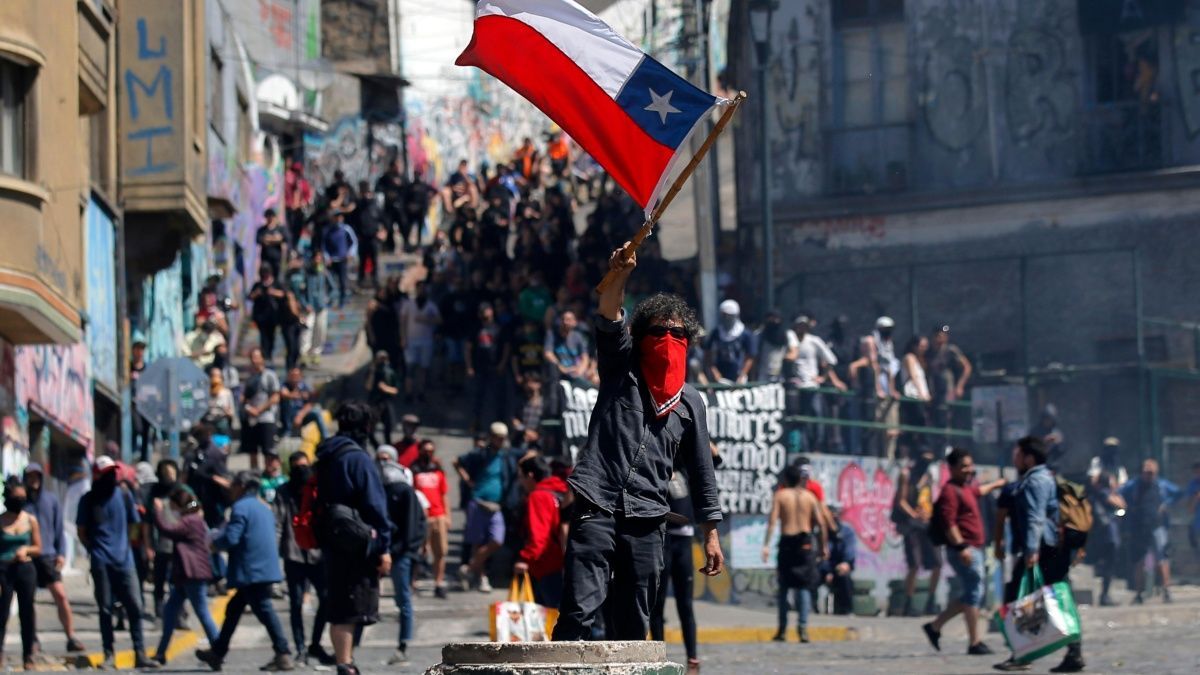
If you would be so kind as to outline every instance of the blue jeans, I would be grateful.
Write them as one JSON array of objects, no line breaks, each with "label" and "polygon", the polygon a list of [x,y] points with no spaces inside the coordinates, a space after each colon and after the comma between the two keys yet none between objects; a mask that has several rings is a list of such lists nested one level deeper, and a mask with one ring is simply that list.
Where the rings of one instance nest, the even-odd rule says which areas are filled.
[{"label": "blue jeans", "polygon": [[959,600],[963,605],[982,608],[985,595],[984,579],[985,573],[984,552],[982,548],[971,547],[972,559],[969,565],[962,562],[959,550],[947,550],[947,557],[948,561],[960,583],[961,593]]},{"label": "blue jeans", "polygon": [[398,644],[404,646],[413,637],[412,574],[413,558],[407,555],[403,555],[394,560],[391,570],[391,577],[394,588],[396,604],[400,612]]},{"label": "blue jeans", "polygon": [[805,628],[808,623],[808,617],[811,611],[812,603],[812,598],[810,590],[803,588],[791,588],[780,586],[777,596],[778,614],[778,624],[779,632],[783,633],[787,626],[788,613],[790,608],[788,595],[789,591],[793,593],[794,602],[799,615],[799,628]]},{"label": "blue jeans", "polygon": [[231,639],[243,612],[248,607],[266,629],[271,640],[275,654],[289,654],[289,646],[281,625],[272,605],[271,588],[273,584],[268,582],[247,585],[237,589],[227,606],[225,619],[216,642],[212,643],[212,652],[222,658],[227,654]]},{"label": "blue jeans", "polygon": [[160,657],[164,658],[185,600],[190,603],[205,632],[210,644],[217,640],[218,630],[210,614],[207,602],[207,581],[188,580],[174,585],[164,606],[162,635],[156,653]]},{"label": "blue jeans", "polygon": [[113,615],[114,602],[120,602],[125,609],[134,650],[139,654],[144,653],[144,641],[142,621],[142,608],[135,569],[132,565],[128,567],[109,566],[94,560],[91,571],[94,587],[94,596],[98,606],[100,628],[104,655],[114,654]]}]

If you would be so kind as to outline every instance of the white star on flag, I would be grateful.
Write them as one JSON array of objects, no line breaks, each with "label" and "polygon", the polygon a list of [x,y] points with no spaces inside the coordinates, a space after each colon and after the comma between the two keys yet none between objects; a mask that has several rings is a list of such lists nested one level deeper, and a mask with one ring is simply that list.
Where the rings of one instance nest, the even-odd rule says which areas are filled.
[{"label": "white star on flag", "polygon": [[668,91],[665,95],[661,96],[652,89],[648,90],[652,100],[651,104],[645,107],[644,110],[658,113],[660,117],[661,123],[665,125],[669,114],[678,113],[683,112],[675,107],[670,102],[675,91]]}]

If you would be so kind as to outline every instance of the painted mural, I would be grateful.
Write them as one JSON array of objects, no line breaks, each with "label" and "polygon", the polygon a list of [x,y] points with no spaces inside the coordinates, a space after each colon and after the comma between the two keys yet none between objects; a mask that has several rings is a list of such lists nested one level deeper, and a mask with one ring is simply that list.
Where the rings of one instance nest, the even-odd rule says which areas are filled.
[{"label": "painted mural", "polygon": [[43,418],[90,451],[94,432],[91,367],[89,350],[86,345],[81,343],[72,345],[39,345],[15,347],[14,352],[14,387],[16,402],[15,418],[18,430],[27,430],[31,414]]},{"label": "painted mural", "polygon": [[87,265],[87,300],[88,322],[86,329],[86,338],[93,365],[93,378],[114,392],[118,391],[118,363],[116,347],[119,335],[116,309],[115,252],[115,228],[112,218],[101,205],[93,200],[88,203],[86,211],[87,245],[86,253]]},{"label": "painted mural", "polygon": [[145,279],[142,285],[142,306],[138,324],[147,342],[146,361],[151,362],[159,358],[176,356],[184,333],[183,312],[183,286],[181,257],[176,257],[172,265]]}]

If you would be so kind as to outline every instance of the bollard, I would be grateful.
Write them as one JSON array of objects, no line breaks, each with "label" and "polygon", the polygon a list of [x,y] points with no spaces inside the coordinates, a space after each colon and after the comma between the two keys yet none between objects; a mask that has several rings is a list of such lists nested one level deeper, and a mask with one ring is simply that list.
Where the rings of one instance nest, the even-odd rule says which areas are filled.
[{"label": "bollard", "polygon": [[684,666],[667,661],[665,643],[649,641],[595,641],[591,642],[453,643],[443,647],[442,663],[426,671],[426,675],[684,675]]}]

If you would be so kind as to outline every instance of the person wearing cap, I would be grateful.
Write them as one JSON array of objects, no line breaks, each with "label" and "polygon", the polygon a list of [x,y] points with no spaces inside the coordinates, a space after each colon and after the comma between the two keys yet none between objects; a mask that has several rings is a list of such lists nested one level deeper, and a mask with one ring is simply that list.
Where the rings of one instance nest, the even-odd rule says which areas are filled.
[{"label": "person wearing cap", "polygon": [[135,668],[156,668],[159,664],[145,656],[142,607],[130,541],[129,527],[140,523],[141,519],[133,496],[125,488],[118,485],[117,464],[110,456],[100,456],[95,463],[92,489],[80,500],[76,523],[79,538],[87,549],[90,557],[94,594],[98,609],[105,667],[115,668],[113,612],[115,602],[119,602],[127,611],[130,632],[135,654]]},{"label": "person wearing cap", "polygon": [[386,484],[390,474],[394,474],[394,476],[412,486],[412,473],[410,469],[398,463],[399,454],[395,445],[380,445],[376,450],[375,455],[376,462],[384,479]]},{"label": "person wearing cap", "polygon": [[[799,408],[801,416],[826,417],[825,397],[817,390],[826,383],[842,391],[848,389],[832,368],[838,364],[837,357],[823,339],[811,332],[813,322],[808,314],[802,313],[795,318],[792,330],[788,332],[789,346],[787,357],[792,366],[787,382],[799,392]],[[824,447],[825,425],[808,423],[804,427],[806,447],[809,451],[818,451]]]},{"label": "person wearing cap", "polygon": [[393,404],[400,392],[398,378],[390,362],[388,352],[380,349],[376,353],[367,378],[368,402],[382,427],[383,439],[381,443],[377,441],[373,432],[368,440],[377,447],[391,444],[391,436],[394,426],[394,415]]},{"label": "person wearing cap", "polygon": [[244,611],[249,608],[267,631],[275,653],[274,658],[261,670],[274,671],[289,671],[294,669],[288,642],[272,604],[272,585],[283,581],[275,539],[275,518],[269,506],[258,497],[261,484],[256,472],[240,471],[235,476],[229,490],[232,505],[227,523],[212,540],[212,546],[229,552],[227,579],[228,586],[236,591],[226,606],[226,613],[219,635],[209,649],[196,651],[196,657],[215,671],[220,670],[235,630]]},{"label": "person wearing cap", "polygon": [[938,324],[931,333],[929,351],[926,358],[928,366],[932,397],[935,404],[935,424],[945,424],[945,411],[941,412],[942,418],[938,418],[937,405],[964,399],[966,385],[973,372],[972,364],[959,347],[950,342],[950,325]]},{"label": "person wearing cap", "polygon": [[587,640],[607,599],[606,623],[614,640],[644,640],[665,562],[664,536],[669,508],[669,482],[673,467],[685,470],[696,522],[702,530],[703,574],[716,577],[725,565],[716,525],[722,518],[703,396],[686,382],[688,352],[701,330],[694,311],[679,295],[656,293],[638,303],[627,326],[625,309],[626,286],[637,263],[636,255],[625,256],[620,248],[610,256],[609,269],[614,279],[600,296],[595,324],[599,394],[586,443],[579,451],[575,468],[567,481],[574,496],[574,509],[565,559],[562,604],[553,639],[561,641]]},{"label": "person wearing cap", "polygon": [[490,427],[486,445],[456,459],[453,464],[465,487],[470,490],[472,500],[468,501],[464,541],[474,549],[469,562],[460,567],[459,576],[464,590],[468,590],[476,579],[480,592],[490,592],[492,588],[486,572],[487,561],[503,544],[506,538],[505,501],[517,481],[516,459],[509,449],[508,427],[502,422],[494,422]]},{"label": "person wearing cap", "polygon": [[720,304],[718,325],[709,335],[705,345],[706,361],[705,371],[713,381],[730,384],[746,382],[755,362],[756,352],[753,336],[740,319],[740,305],[735,300],[727,299]]},{"label": "person wearing cap", "polygon": [[39,463],[31,463],[26,466],[23,478],[27,493],[26,511],[35,517],[38,523],[41,540],[41,553],[33,560],[37,576],[37,587],[49,590],[54,601],[67,641],[67,652],[85,652],[85,647],[75,634],[72,611],[67,596],[61,573],[65,565],[66,543],[64,532],[63,511],[57,497],[53,491],[44,489],[44,470]]}]

